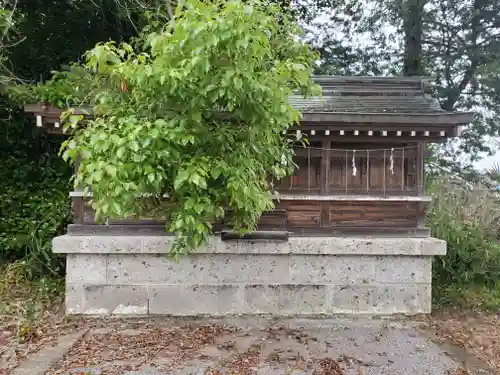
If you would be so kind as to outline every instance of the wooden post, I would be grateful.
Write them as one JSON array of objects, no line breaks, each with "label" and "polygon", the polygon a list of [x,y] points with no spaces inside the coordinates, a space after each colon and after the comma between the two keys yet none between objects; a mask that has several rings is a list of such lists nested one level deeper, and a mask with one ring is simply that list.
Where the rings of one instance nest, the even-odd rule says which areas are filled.
[{"label": "wooden post", "polygon": [[[77,155],[75,161],[73,165],[73,173],[76,177],[76,174],[80,165],[81,160],[81,156],[79,155]],[[75,189],[75,191],[83,191],[83,187],[81,186],[76,186]]]},{"label": "wooden post", "polygon": [[418,202],[417,205],[417,229],[423,230],[424,228],[425,230],[425,219],[426,203],[422,202]]},{"label": "wooden post", "polygon": [[424,147],[425,147],[423,142],[419,142],[417,147],[416,158],[417,158],[416,163],[416,167],[417,171],[416,172],[417,194],[419,195],[423,195],[424,193],[424,151],[425,151]]},{"label": "wooden post", "polygon": [[[320,181],[320,194],[328,194],[329,190],[329,184],[330,162],[330,150],[331,144],[330,140],[323,140],[322,145],[321,158]],[[329,213],[330,209],[330,202],[323,202],[321,205],[321,227],[330,227],[330,217]]]},{"label": "wooden post", "polygon": [[71,208],[73,220],[74,225],[75,224],[84,224],[84,198],[82,197],[71,197]]},{"label": "wooden post", "polygon": [[[85,198],[82,196],[77,197],[73,196],[71,198],[71,202],[73,218],[73,224],[85,224],[84,216],[85,208]],[[76,176],[77,171],[80,165],[81,159],[80,155],[77,155],[72,168],[73,170],[73,175]],[[74,191],[77,192],[84,192],[83,186],[75,186]]]},{"label": "wooden post", "polygon": [[323,140],[322,144],[321,159],[320,182],[320,194],[328,194],[329,177],[330,169],[330,140]]}]

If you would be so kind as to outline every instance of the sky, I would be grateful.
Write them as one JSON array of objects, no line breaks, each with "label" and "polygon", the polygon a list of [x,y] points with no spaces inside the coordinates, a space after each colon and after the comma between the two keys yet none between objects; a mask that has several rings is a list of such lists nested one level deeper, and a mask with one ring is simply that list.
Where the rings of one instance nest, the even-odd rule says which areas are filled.
[{"label": "sky", "polygon": [[480,170],[493,168],[492,167],[496,164],[500,164],[500,152],[498,152],[494,155],[490,157],[486,157],[483,159],[475,163],[475,167]]}]

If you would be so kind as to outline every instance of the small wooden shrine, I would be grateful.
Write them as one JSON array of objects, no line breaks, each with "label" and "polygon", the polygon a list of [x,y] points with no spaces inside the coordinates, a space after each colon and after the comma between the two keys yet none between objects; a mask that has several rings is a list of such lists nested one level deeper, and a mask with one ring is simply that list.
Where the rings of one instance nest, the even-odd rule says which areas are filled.
[{"label": "small wooden shrine", "polygon": [[[446,254],[446,242],[430,237],[424,226],[424,209],[430,198],[424,196],[424,147],[426,142],[439,142],[458,135],[460,126],[470,123],[473,114],[444,112],[432,94],[432,86],[426,78],[314,77],[323,89],[323,97],[305,99],[293,96],[289,101],[304,114],[299,127],[309,140],[309,145],[296,147],[296,173],[276,183],[276,209],[262,215],[256,231],[248,236],[260,241],[225,241],[236,238],[223,223],[214,223],[215,232],[209,243],[176,263],[163,255],[170,251],[174,239],[165,232],[165,223],[152,220],[110,220],[102,225],[96,224],[88,196],[79,190],[71,193],[75,222],[68,227],[68,234],[53,238],[53,252],[66,254],[66,311],[70,314],[125,315],[162,314],[178,316],[213,316],[269,314],[275,316],[334,316],[341,314],[367,315],[418,314],[432,312],[432,258]],[[37,124],[55,133],[61,133],[60,110],[39,104],[27,105],[25,111],[36,116]]]},{"label": "small wooden shrine", "polygon": [[[444,112],[433,95],[433,87],[429,79],[418,77],[353,77],[319,76],[314,79],[322,88],[323,96],[306,99],[299,96],[290,97],[291,104],[303,112],[300,128],[309,141],[309,145],[297,147],[295,160],[298,167],[294,175],[277,182],[276,209],[263,215],[258,225],[258,233],[285,233],[289,235],[317,235],[328,236],[358,234],[403,234],[407,236],[429,236],[424,226],[424,209],[430,198],[424,196],[424,145],[429,142],[442,142],[459,134],[460,126],[468,124],[472,119],[472,113]],[[136,231],[144,233],[164,231],[164,223],[150,220],[109,220],[106,225],[96,225],[88,197],[77,191],[71,193],[75,221],[68,229],[68,234],[117,233]],[[61,134],[60,110],[40,103],[25,106],[25,111],[37,117],[37,126],[45,126],[49,132]],[[216,230],[223,232],[224,226],[221,222]]]}]

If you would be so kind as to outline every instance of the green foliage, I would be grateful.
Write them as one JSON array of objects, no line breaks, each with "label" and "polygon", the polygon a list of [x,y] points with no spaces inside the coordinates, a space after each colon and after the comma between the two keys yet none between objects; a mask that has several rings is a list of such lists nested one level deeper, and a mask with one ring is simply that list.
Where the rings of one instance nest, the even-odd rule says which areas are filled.
[{"label": "green foliage", "polygon": [[[67,64],[72,61],[78,62],[84,52],[100,41],[112,40],[127,40],[132,36],[136,35],[136,31],[130,22],[124,22],[117,14],[120,7],[118,3],[113,0],[101,0],[97,3],[93,0],[53,0],[49,2],[34,0],[4,2],[10,6],[15,6],[15,14],[17,14],[16,30],[24,41],[8,47],[9,66],[17,77],[25,82],[44,81],[50,77],[53,70],[59,70],[63,64]],[[96,8],[96,4],[100,4],[100,8]]]},{"label": "green foliage", "polygon": [[[35,278],[45,274],[57,274],[61,272],[62,261],[51,253],[51,241],[54,236],[62,233],[70,219],[70,211],[68,194],[70,186],[70,168],[56,156],[61,140],[50,137],[39,129],[34,129],[32,124],[24,122],[17,112],[7,121],[3,120],[0,130],[0,156],[2,163],[0,170],[0,263],[24,258],[25,263],[30,266],[30,277]],[[1,114],[7,116],[6,112]]]},{"label": "green foliage", "polygon": [[498,285],[498,275],[500,271],[500,245],[498,241],[500,230],[500,200],[485,186],[480,185],[468,186],[462,183],[455,183],[441,180],[434,183],[429,190],[434,200],[427,211],[427,225],[431,230],[433,236],[447,241],[447,247],[448,251],[446,257],[438,257],[434,260],[433,273],[435,289],[438,299],[445,299],[450,297],[446,291],[468,290],[480,288],[495,289]]},{"label": "green foliage", "polygon": [[[2,96],[7,92],[14,101],[6,101],[4,97],[0,98],[0,197],[0,263],[22,259],[24,272],[31,279],[63,272],[64,260],[51,252],[51,240],[55,236],[63,233],[70,219],[68,192],[70,188],[70,168],[57,156],[62,140],[35,128],[33,123],[21,114],[18,107],[20,102],[39,100],[64,108],[69,105],[77,105],[84,101],[84,88],[79,92],[75,86],[75,75],[91,75],[75,66],[70,72],[57,73],[48,84],[28,87],[23,84],[48,78],[52,71],[71,61],[77,61],[83,52],[99,41],[111,38],[118,40],[128,39],[135,34],[134,28],[113,16],[117,7],[114,1],[101,1],[102,9],[97,9],[93,1],[75,1],[58,0],[47,2],[27,0],[0,3],[0,26],[2,33],[0,40],[0,88]],[[80,84],[86,84],[84,79],[79,79]]]},{"label": "green foliage", "polygon": [[486,311],[497,312],[500,305],[500,282],[493,286],[489,286],[477,284],[473,285],[459,285],[455,284],[443,285],[439,284],[433,285],[433,300],[434,308],[441,309],[455,309],[460,312],[469,311]]},{"label": "green foliage", "polygon": [[74,64],[69,70],[63,71],[54,71],[51,79],[44,83],[40,83],[32,85],[21,84],[17,85],[11,85],[6,89],[10,99],[16,102],[23,103],[29,103],[38,102],[48,104],[58,108],[65,109],[83,105],[88,100],[94,87],[98,87],[98,77],[86,68]]},{"label": "green foliage", "polygon": [[[240,1],[204,3],[196,0],[189,0],[178,5],[174,19],[160,32],[150,32],[144,39],[145,52],[137,54],[129,44],[101,43],[86,54],[87,66],[96,73],[103,85],[91,95],[95,118],[84,127],[77,126],[78,118],[70,116],[70,123],[76,134],[64,144],[64,158],[73,160],[81,156],[76,182],[90,188],[93,195],[93,206],[98,217],[156,216],[166,219],[178,237],[171,254],[179,255],[198,247],[209,238],[212,221],[231,215],[229,220],[234,229],[242,233],[253,229],[262,212],[273,208],[270,179],[282,177],[293,170],[291,142],[282,136],[282,132],[299,120],[300,114],[289,105],[288,96],[297,88],[306,94],[316,89],[311,80],[312,65],[316,57],[298,37],[299,29],[278,8],[256,2],[244,3]],[[150,199],[137,199],[145,194]]]},{"label": "green foliage", "polygon": [[7,85],[11,84],[15,77],[9,66],[8,55],[8,49],[22,41],[22,37],[19,36],[16,27],[19,20],[18,15],[14,13],[14,10],[5,8],[5,2],[1,2],[0,5],[0,90],[4,90]]}]

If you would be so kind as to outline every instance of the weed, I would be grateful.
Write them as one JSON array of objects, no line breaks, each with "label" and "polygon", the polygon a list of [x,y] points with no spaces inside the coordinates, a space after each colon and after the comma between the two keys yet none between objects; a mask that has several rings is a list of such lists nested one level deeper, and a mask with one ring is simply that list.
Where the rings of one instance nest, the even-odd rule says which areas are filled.
[{"label": "weed", "polygon": [[17,336],[20,341],[31,341],[37,334],[37,329],[45,314],[54,304],[61,301],[63,286],[63,280],[59,278],[43,278],[36,280],[30,280],[28,276],[29,263],[22,261],[17,261],[8,265],[2,269],[0,271],[3,276],[0,280],[0,326],[8,326],[15,330]]},{"label": "weed", "polygon": [[429,191],[434,199],[427,212],[427,224],[431,231],[433,236],[445,240],[447,244],[447,255],[443,257],[435,257],[433,265],[434,300],[437,305],[445,305],[458,302],[467,303],[474,307],[491,308],[493,304],[498,307],[500,299],[500,285],[497,280],[500,273],[500,245],[498,241],[498,236],[500,232],[500,203],[497,197],[485,186],[478,184],[469,186],[464,183],[457,183],[446,180],[441,180],[432,185]]}]

